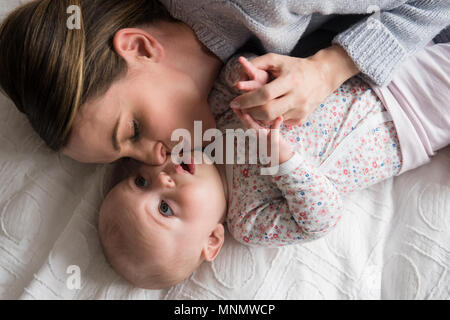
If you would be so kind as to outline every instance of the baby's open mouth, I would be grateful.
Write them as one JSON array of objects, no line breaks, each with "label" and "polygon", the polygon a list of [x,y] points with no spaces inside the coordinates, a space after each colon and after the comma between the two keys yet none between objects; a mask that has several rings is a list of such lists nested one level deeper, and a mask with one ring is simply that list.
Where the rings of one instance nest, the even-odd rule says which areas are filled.
[{"label": "baby's open mouth", "polygon": [[195,172],[195,166],[192,162],[192,164],[187,164],[183,162],[182,162],[178,167],[182,169],[183,171],[183,173],[188,173],[193,175]]}]

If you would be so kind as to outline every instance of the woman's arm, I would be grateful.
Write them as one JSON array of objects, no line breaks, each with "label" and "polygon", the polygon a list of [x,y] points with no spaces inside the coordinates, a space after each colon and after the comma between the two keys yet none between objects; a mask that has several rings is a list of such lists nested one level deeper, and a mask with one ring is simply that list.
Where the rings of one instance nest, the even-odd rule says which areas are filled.
[{"label": "woman's arm", "polygon": [[383,85],[387,84],[396,68],[407,56],[424,47],[436,35],[443,29],[450,24],[450,0],[411,0],[391,10],[385,10],[377,11],[377,6],[368,6],[368,13],[375,13],[369,17],[362,20],[336,36],[333,42],[343,47],[365,77],[378,85]]},{"label": "woman's arm", "polygon": [[[251,61],[256,67],[270,72],[275,80],[256,91],[246,93],[234,99],[231,104],[231,108],[238,108],[251,114],[255,119],[270,122],[282,115],[288,124],[298,124],[305,120],[323,100],[346,80],[360,72],[368,79],[377,84],[382,85],[388,82],[395,69],[405,57],[427,44],[441,29],[450,24],[450,1],[446,0],[431,1],[427,0],[406,2],[402,5],[394,9],[381,11],[357,23],[338,35],[333,41],[334,45],[306,59],[285,56],[271,53],[257,58]],[[375,5],[366,9],[374,10]]]}]

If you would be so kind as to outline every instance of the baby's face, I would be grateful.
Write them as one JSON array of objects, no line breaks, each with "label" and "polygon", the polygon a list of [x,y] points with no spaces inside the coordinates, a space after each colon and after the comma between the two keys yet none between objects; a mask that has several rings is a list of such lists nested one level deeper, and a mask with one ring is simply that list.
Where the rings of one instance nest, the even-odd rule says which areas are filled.
[{"label": "baby's face", "polygon": [[181,251],[186,252],[193,249],[192,254],[200,255],[203,247],[208,244],[208,236],[221,221],[226,209],[226,202],[223,183],[219,172],[214,165],[203,164],[185,165],[174,165],[169,156],[167,160],[162,166],[151,166],[143,165],[138,168],[136,173],[122,181],[112,189],[103,203],[100,214],[129,214],[134,215],[133,220],[138,224],[140,231],[150,235],[152,240],[161,250],[160,255],[170,256]]}]

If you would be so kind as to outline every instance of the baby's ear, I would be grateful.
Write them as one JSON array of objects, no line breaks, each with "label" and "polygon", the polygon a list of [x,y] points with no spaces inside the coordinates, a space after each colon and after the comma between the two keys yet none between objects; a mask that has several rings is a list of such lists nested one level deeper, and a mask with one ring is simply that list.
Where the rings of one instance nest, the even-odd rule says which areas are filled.
[{"label": "baby's ear", "polygon": [[218,223],[215,228],[210,234],[207,242],[202,250],[202,256],[206,261],[210,262],[214,260],[220,251],[221,248],[224,242],[224,235],[225,233],[223,224],[219,223]]}]

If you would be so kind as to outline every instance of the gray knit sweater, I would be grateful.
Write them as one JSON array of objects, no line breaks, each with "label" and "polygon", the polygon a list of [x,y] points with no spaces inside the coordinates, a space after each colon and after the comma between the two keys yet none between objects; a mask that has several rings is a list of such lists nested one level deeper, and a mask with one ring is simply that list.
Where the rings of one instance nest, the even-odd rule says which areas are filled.
[{"label": "gray knit sweater", "polygon": [[450,0],[282,0],[160,0],[175,18],[187,23],[196,33],[199,39],[224,62],[251,37],[256,36],[261,42],[267,52],[289,54],[312,22],[321,17],[333,14],[364,14],[373,13],[336,36],[333,41],[345,49],[363,74],[379,86],[388,83],[394,70],[405,57],[422,47],[450,23]]}]

